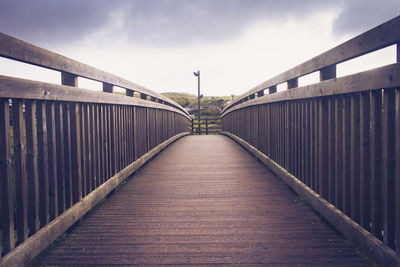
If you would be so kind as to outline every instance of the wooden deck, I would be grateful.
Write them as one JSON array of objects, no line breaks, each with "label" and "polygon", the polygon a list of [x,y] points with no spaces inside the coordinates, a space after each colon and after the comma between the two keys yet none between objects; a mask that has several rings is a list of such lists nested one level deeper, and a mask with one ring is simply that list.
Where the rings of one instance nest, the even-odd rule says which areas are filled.
[{"label": "wooden deck", "polygon": [[59,242],[39,260],[34,264],[47,266],[130,265],[144,265],[169,264],[173,265],[212,264],[274,265],[281,266],[367,266],[337,233],[304,204],[261,163],[229,138],[222,136],[188,136],[174,143],[149,163],[142,168],[93,212],[87,216],[69,235]]}]

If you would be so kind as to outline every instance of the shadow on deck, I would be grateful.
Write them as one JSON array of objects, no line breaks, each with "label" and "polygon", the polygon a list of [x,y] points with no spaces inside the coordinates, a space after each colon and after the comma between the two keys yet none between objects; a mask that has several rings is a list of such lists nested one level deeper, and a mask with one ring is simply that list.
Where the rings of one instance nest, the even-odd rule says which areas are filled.
[{"label": "shadow on deck", "polygon": [[98,208],[90,214],[62,240],[40,258],[36,260],[35,265],[57,265],[61,266],[96,265],[217,264],[271,265],[286,266],[363,266],[367,265],[345,241],[342,237],[338,234],[307,206],[285,185],[261,163],[233,141],[225,136],[187,136],[174,143],[136,173]]}]

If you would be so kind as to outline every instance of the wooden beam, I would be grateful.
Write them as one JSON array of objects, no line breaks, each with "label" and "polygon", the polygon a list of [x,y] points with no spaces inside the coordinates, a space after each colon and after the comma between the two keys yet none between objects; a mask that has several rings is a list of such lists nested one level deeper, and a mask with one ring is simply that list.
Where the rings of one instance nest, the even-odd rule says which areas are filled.
[{"label": "wooden beam", "polygon": [[119,94],[112,94],[77,88],[69,86],[51,84],[15,78],[0,75],[0,82],[2,86],[0,88],[0,97],[28,99],[43,100],[51,100],[73,102],[79,100],[79,102],[113,104],[130,105],[169,110],[183,115],[189,118],[186,113],[177,108],[154,102],[142,100],[137,98],[124,96]]},{"label": "wooden beam", "polygon": [[286,90],[270,95],[267,97],[254,99],[238,105],[226,111],[221,114],[222,117],[229,113],[229,112],[249,106],[283,101],[319,97],[369,91],[382,88],[393,88],[400,87],[400,63],[393,64],[367,71],[348,76],[328,80],[315,84],[299,87],[295,90]]}]

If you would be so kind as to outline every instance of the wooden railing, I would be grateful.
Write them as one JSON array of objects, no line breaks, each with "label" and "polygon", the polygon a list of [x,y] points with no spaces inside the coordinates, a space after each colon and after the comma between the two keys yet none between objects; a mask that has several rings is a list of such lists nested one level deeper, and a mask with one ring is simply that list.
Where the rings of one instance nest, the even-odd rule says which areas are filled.
[{"label": "wooden railing", "polygon": [[207,118],[199,120],[191,118],[191,134],[201,135],[203,134],[208,135],[212,135],[219,134],[221,131],[221,120],[218,118]]},{"label": "wooden railing", "polygon": [[[190,121],[187,112],[175,102],[159,94],[131,82],[6,35],[0,33],[0,56],[61,72],[61,85],[45,83],[4,76],[0,76],[0,218],[0,245],[1,249],[0,266],[18,266],[28,262],[66,230],[126,178],[155,154],[172,141],[189,132]],[[100,92],[78,88],[77,77],[84,77],[103,83],[103,92]],[[114,85],[127,90],[125,95],[113,93]],[[134,97],[134,93],[140,94],[140,98]]]},{"label": "wooden railing", "polygon": [[[341,78],[336,78],[336,65],[340,63],[382,48],[397,44],[397,62],[400,62],[400,16],[391,20],[253,88],[224,109],[222,113],[222,125],[224,133],[232,137],[245,146],[263,161],[347,237],[381,266],[400,266],[400,174],[400,63],[393,64]],[[320,72],[320,83],[298,87],[298,78],[313,72]],[[277,92],[277,84],[286,83],[288,90]]]}]

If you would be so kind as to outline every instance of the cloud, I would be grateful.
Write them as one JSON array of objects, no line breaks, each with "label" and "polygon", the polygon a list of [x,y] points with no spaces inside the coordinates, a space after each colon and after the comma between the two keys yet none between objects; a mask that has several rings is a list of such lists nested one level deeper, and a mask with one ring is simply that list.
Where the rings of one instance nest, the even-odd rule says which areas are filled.
[{"label": "cloud", "polygon": [[351,34],[352,35],[362,33],[391,19],[399,15],[400,13],[400,0],[385,0],[381,1],[375,0],[353,0],[351,1],[342,1],[342,11],[333,23],[333,30],[334,34],[339,35]]},{"label": "cloud", "polygon": [[302,1],[290,0],[275,1],[271,0],[154,0],[115,0],[111,1],[87,0],[64,0],[24,0],[20,1],[10,0],[1,0],[0,5],[0,30],[20,38],[41,44],[46,43],[60,43],[76,41],[85,38],[96,38],[100,41],[107,42],[111,40],[125,39],[130,42],[149,45],[185,45],[203,42],[211,42],[233,38],[245,32],[248,28],[261,20],[276,23],[278,27],[286,18],[300,18],[324,8],[330,8],[334,4],[327,1],[315,0]]}]

